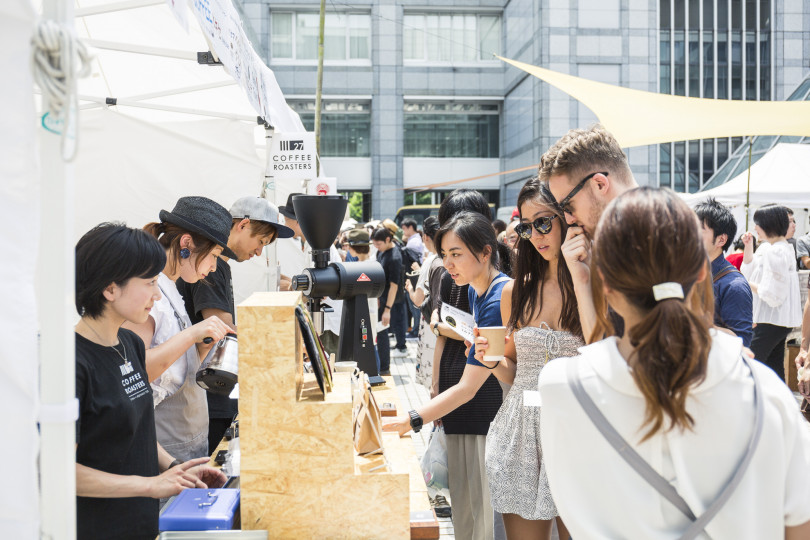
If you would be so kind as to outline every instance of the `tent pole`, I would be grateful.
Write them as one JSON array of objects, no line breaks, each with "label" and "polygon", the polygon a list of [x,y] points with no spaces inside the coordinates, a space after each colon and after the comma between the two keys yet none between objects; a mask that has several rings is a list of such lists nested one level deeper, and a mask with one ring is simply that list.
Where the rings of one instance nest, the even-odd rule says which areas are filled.
[{"label": "tent pole", "polygon": [[752,161],[752,139],[754,138],[749,136],[748,171],[747,182],[746,199],[746,203],[745,207],[746,211],[745,216],[745,231],[747,232],[749,229],[749,220],[750,198],[751,165]]},{"label": "tent pole", "polygon": [[[316,155],[320,156],[321,115],[322,101],[323,73],[324,47],[325,19],[325,0],[321,0],[320,5],[319,35],[318,54],[317,80],[316,87],[315,122],[314,131],[315,129]],[[320,176],[320,161],[316,159],[316,178]]]},{"label": "tent pole", "polygon": [[[265,123],[266,159],[266,168],[265,177],[260,196],[265,198],[277,207],[278,206],[277,195],[275,180],[271,173],[272,143],[275,130],[273,126]],[[280,283],[280,267],[278,263],[277,248],[278,241],[276,241],[265,248],[265,252],[267,264],[267,291],[278,291]],[[271,277],[275,273],[275,283],[272,282]]]},{"label": "tent pole", "polygon": [[[41,402],[40,431],[41,435],[40,468],[41,497],[40,502],[42,538],[73,540],[76,536],[75,422],[69,414],[69,405],[75,404],[75,339],[72,327],[76,317],[74,302],[75,273],[74,250],[74,185],[73,166],[63,161],[60,136],[47,132],[41,139],[41,205],[38,300],[41,337],[39,351],[41,382]],[[73,27],[73,0],[45,0],[43,6],[43,20],[51,19],[68,27]]]}]

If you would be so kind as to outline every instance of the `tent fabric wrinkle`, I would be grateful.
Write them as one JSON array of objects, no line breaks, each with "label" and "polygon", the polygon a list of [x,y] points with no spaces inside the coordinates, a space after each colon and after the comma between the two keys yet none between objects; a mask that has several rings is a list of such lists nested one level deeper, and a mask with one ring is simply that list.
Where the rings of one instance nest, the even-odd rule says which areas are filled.
[{"label": "tent fabric wrinkle", "polygon": [[586,79],[498,56],[503,61],[544,81],[583,103],[596,115],[602,125],[614,135],[622,147],[642,146],[674,141],[752,135],[781,135],[810,136],[810,101],[737,101],[676,96],[626,88]]}]

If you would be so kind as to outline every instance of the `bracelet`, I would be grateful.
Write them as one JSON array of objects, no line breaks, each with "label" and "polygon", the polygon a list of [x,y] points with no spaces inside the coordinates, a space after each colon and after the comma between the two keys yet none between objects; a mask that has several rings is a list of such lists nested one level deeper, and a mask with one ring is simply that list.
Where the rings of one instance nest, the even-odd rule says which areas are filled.
[{"label": "bracelet", "polygon": [[391,306],[387,305],[385,305],[383,309],[383,310],[387,309],[391,310]]},{"label": "bracelet", "polygon": [[500,361],[497,362],[493,367],[489,367],[482,362],[484,361],[479,361],[483,367],[487,368],[485,369],[493,370],[497,368],[500,363]]},{"label": "bracelet", "polygon": [[167,470],[179,465],[183,464],[182,463],[180,460],[176,459],[174,459],[171,463],[167,469]]}]

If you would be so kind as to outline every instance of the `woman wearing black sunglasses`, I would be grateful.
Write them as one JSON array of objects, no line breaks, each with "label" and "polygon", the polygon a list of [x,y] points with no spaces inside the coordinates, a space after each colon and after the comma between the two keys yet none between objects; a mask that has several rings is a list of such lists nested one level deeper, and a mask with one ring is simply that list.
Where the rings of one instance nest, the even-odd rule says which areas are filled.
[{"label": "woman wearing black sunglasses", "polygon": [[[551,538],[552,521],[558,514],[548,486],[540,443],[540,410],[537,389],[538,376],[546,363],[555,358],[576,355],[578,347],[584,345],[572,280],[566,264],[561,264],[561,246],[567,227],[547,186],[533,177],[523,187],[517,200],[521,221],[516,228],[520,238],[515,269],[515,279],[504,287],[501,299],[501,314],[511,332],[501,364],[514,374],[513,384],[489,430],[486,451],[486,466],[493,508],[502,513],[508,538]],[[485,338],[479,337],[476,342],[476,356],[481,358],[488,347]],[[557,517],[558,537],[568,539],[568,532],[561,520]]]}]

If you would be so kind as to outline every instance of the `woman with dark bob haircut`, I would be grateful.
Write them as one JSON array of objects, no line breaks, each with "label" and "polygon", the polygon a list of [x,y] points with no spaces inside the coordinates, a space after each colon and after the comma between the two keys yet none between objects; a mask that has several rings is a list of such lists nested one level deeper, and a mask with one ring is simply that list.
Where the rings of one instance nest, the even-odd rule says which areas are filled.
[{"label": "woman with dark bob haircut", "polygon": [[558,509],[575,539],[608,538],[649,539],[800,539],[810,535],[810,432],[798,413],[795,398],[773,371],[745,355],[741,338],[712,329],[711,304],[705,309],[689,300],[700,292],[697,284],[711,276],[698,219],[692,210],[671,190],[645,187],[628,191],[612,201],[603,212],[594,240],[592,271],[601,277],[597,295],[603,295],[625,322],[626,333],[581,347],[579,356],[551,361],[540,374],[542,451],[551,490]]},{"label": "woman with dark bob haircut", "polygon": [[166,452],[157,442],[152,395],[146,370],[144,343],[136,334],[120,327],[126,321],[137,324],[145,322],[153,303],[161,298],[156,279],[166,262],[166,255],[159,242],[143,231],[112,223],[104,223],[86,233],[76,245],[76,306],[81,318],[76,327],[76,395],[79,402],[79,417],[76,427],[77,538],[155,538],[158,533],[158,499],[171,496],[189,487],[221,487],[226,479],[222,473],[205,465],[207,458],[194,459],[172,467],[175,457]]},{"label": "woman with dark bob haircut", "polygon": [[756,358],[772,368],[780,377],[784,378],[784,356],[786,339],[794,327],[802,325],[802,306],[795,260],[795,249],[785,240],[790,223],[787,207],[772,204],[758,208],[754,214],[755,230],[761,245],[754,253],[754,237],[749,231],[742,235],[744,247],[743,261],[740,270],[748,280],[753,293],[753,320],[754,326],[751,348]]},{"label": "woman with dark bob haircut", "polygon": [[[455,532],[459,537],[480,540],[492,538],[494,533],[494,518],[484,468],[486,434],[490,422],[503,398],[497,380],[490,375],[511,383],[508,371],[478,360],[473,346],[463,362],[455,368],[462,372],[459,380],[447,389],[444,370],[451,361],[442,356],[440,384],[443,390],[422,407],[384,426],[385,430],[405,434],[413,428],[418,431],[423,423],[433,422],[467,407],[466,416],[461,419],[448,418],[445,427],[447,442],[449,485],[453,508]],[[498,270],[498,243],[490,219],[478,212],[462,211],[441,226],[434,239],[437,252],[442,258],[446,272],[458,287],[467,286],[467,300],[477,326],[483,327],[502,326],[500,299],[503,288],[511,279]]]}]

